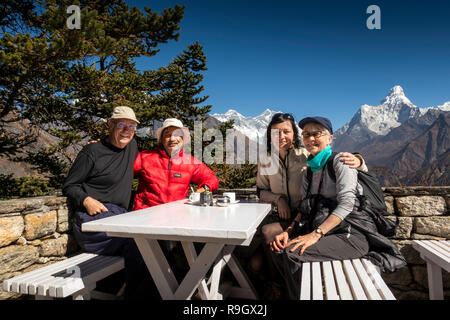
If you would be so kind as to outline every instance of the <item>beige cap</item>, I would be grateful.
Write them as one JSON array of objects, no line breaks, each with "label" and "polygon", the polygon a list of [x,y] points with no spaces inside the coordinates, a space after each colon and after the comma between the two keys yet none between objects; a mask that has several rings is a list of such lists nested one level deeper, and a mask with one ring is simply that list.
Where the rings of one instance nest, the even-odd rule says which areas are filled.
[{"label": "beige cap", "polygon": [[164,129],[173,126],[173,127],[177,127],[183,130],[183,144],[187,144],[190,143],[190,137],[189,128],[183,126],[182,122],[179,120],[175,118],[168,118],[163,122],[163,126],[162,127],[157,129],[156,134],[157,142],[160,143],[161,141],[161,135]]},{"label": "beige cap", "polygon": [[111,119],[127,119],[135,121],[139,124],[140,123],[137,119],[134,112],[130,107],[124,106],[118,106],[114,108],[113,113],[111,117]]}]

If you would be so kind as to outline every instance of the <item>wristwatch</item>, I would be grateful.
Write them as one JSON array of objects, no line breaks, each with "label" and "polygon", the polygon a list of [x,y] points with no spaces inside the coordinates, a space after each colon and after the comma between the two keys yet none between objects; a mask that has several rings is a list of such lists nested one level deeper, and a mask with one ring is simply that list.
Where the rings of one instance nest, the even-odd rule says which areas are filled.
[{"label": "wristwatch", "polygon": [[317,233],[321,235],[322,238],[324,235],[323,231],[319,228],[318,228],[314,231]]}]

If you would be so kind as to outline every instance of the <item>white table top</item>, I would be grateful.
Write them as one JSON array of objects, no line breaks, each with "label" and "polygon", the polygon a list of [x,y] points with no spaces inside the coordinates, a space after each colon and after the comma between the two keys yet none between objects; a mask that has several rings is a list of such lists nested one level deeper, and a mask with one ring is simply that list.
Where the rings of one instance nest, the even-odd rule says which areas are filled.
[{"label": "white table top", "polygon": [[165,240],[176,240],[197,242],[218,242],[228,244],[242,244],[252,237],[258,226],[271,209],[271,205],[266,203],[239,203],[230,205],[226,207],[206,207],[187,204],[185,199],[139,210],[115,216],[88,222],[82,225],[82,232],[106,232],[108,235],[133,238],[140,237]]}]

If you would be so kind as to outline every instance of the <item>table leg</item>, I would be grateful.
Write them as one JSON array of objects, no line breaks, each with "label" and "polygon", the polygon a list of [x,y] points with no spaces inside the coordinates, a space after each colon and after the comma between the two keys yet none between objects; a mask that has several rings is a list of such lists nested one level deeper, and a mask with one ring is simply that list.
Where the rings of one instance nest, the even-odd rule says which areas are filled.
[{"label": "table leg", "polygon": [[206,274],[221,251],[225,244],[213,243],[207,243],[202,250],[198,257],[190,267],[189,271],[186,275],[179,287],[174,295],[174,299],[180,300],[185,299],[191,296],[204,278]]},{"label": "table leg", "polygon": [[214,300],[223,300],[223,296],[219,291],[219,287],[221,275],[221,271],[222,271],[226,264],[225,260],[223,258],[223,252],[222,250],[222,254],[217,258],[212,272],[209,280],[210,284],[210,290],[209,299]]},{"label": "table leg", "polygon": [[439,266],[434,263],[427,261],[427,272],[428,276],[429,294],[430,300],[443,300],[443,289],[442,274],[442,270]]},{"label": "table leg", "polygon": [[251,283],[244,270],[239,263],[232,253],[235,246],[228,245],[224,250],[224,260],[227,261],[227,264],[240,286],[241,287],[233,287],[230,294],[232,297],[248,299],[252,299],[256,300],[257,298],[256,290]]},{"label": "table leg", "polygon": [[[235,246],[212,243],[207,243],[197,257],[193,243],[187,242],[182,242],[183,248],[190,267],[188,272],[179,286],[178,283],[161,249],[157,240],[141,238],[135,238],[136,243],[162,298],[167,301],[172,299],[181,300],[189,299],[198,287],[202,299],[222,299],[219,289],[220,278],[222,270],[227,264],[240,286],[230,288],[230,296],[248,299],[257,299],[256,292],[245,272],[236,259],[232,254]],[[214,267],[210,279],[210,289],[204,278],[207,272],[214,263]]]},{"label": "table leg", "polygon": [[179,285],[161,249],[157,240],[141,238],[134,238],[161,296],[165,300],[184,300],[190,298],[204,277],[216,258],[220,253],[224,245],[223,244],[207,243],[200,254],[190,267],[190,269],[183,280]]},{"label": "table leg", "polygon": [[144,260],[163,300],[173,299],[174,293],[178,287],[178,283],[161,249],[157,240],[141,238],[135,238],[135,241]]},{"label": "table leg", "polygon": [[[222,251],[221,256],[217,259],[208,283],[210,286],[208,299],[217,300],[221,300],[228,295],[232,297],[247,299],[257,299],[256,291],[251,283],[244,270],[240,265],[238,261],[232,253],[235,247],[232,245],[226,245]],[[219,286],[220,282],[221,272],[226,265],[227,265],[240,286],[238,287],[233,287],[231,282],[224,283]]]},{"label": "table leg", "polygon": [[[192,242],[186,242],[182,241],[181,243],[186,257],[189,265],[191,267],[194,263],[197,258],[197,254],[194,246]],[[207,300],[209,297],[210,293],[205,279],[203,279],[198,287],[200,296],[203,300]]]}]

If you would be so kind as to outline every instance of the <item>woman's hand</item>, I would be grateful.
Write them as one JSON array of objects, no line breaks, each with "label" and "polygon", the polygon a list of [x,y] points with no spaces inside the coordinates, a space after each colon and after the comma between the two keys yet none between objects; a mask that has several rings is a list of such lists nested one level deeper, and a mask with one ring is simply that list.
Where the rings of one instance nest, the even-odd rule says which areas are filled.
[{"label": "woman's hand", "polygon": [[340,161],[347,165],[351,168],[355,168],[355,169],[361,166],[362,162],[359,157],[356,156],[351,153],[346,152],[342,152],[340,155]]},{"label": "woman's hand", "polygon": [[291,240],[287,243],[285,247],[288,247],[293,244],[295,245],[290,249],[290,252],[294,252],[300,245],[301,249],[299,253],[301,256],[307,248],[313,245],[318,242],[321,237],[322,236],[314,231],[310,233],[302,236],[299,236]]},{"label": "woman's hand", "polygon": [[289,239],[289,235],[288,232],[285,231],[275,236],[274,241],[270,242],[269,246],[270,246],[271,251],[275,251],[279,252],[285,248],[287,243]]},{"label": "woman's hand", "polygon": [[280,197],[277,202],[278,212],[280,218],[285,220],[291,218],[291,214],[288,202],[287,202],[286,198],[282,197]]}]

